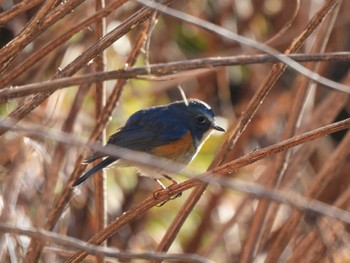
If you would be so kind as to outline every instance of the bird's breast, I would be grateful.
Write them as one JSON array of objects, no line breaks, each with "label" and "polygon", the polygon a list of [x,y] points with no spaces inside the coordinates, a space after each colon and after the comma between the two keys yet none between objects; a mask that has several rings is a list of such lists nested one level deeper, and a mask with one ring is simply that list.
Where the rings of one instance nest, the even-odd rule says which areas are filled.
[{"label": "bird's breast", "polygon": [[195,154],[197,149],[195,147],[193,143],[193,139],[190,132],[186,132],[184,136],[177,140],[164,145],[158,146],[154,148],[151,150],[151,154],[180,163],[187,164],[191,161]]}]

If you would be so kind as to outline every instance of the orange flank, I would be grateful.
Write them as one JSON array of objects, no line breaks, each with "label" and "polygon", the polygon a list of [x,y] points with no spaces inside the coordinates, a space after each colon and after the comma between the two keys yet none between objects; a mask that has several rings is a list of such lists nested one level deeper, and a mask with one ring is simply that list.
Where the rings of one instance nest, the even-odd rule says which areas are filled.
[{"label": "orange flank", "polygon": [[190,132],[188,131],[182,138],[176,141],[169,143],[169,144],[156,147],[152,150],[152,154],[181,163],[187,163],[191,160],[194,153],[195,153],[195,149],[192,143],[192,137]]}]

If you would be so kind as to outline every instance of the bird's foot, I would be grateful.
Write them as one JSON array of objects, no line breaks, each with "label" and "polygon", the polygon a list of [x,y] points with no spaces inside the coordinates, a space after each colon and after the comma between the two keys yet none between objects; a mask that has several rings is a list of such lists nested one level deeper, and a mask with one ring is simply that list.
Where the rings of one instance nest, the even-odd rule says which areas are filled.
[{"label": "bird's foot", "polygon": [[154,180],[163,188],[153,192],[153,196],[156,200],[160,198],[160,194],[164,191],[167,191],[168,197],[168,199],[157,205],[157,207],[161,207],[162,206],[166,203],[171,200],[173,200],[181,196],[182,196],[182,192],[175,194],[177,195],[172,194],[172,192],[171,188],[179,183],[174,179],[166,175],[163,175],[165,178],[173,182],[173,184],[167,187],[166,187],[157,179]]},{"label": "bird's foot", "polygon": [[170,200],[173,200],[177,198],[182,196],[182,192],[179,193],[174,196],[175,195],[171,194],[171,188],[174,186],[178,185],[179,183],[178,181],[167,175],[163,175],[163,177],[167,179],[173,183],[166,189],[169,189]]},{"label": "bird's foot", "polygon": [[[174,200],[175,199],[182,196],[182,192],[178,193],[175,195],[171,194],[171,191],[169,191],[170,200]],[[171,185],[167,188],[170,190],[171,190],[170,187],[174,185]]]}]

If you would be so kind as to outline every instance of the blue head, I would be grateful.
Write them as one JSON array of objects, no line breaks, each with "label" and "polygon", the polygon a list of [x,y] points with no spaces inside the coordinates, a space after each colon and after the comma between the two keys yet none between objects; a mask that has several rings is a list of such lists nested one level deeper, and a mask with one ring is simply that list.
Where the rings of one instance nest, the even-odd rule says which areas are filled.
[{"label": "blue head", "polygon": [[212,129],[219,131],[226,131],[215,123],[214,114],[210,106],[203,102],[199,100],[193,99],[189,99],[187,103],[183,101],[176,102],[169,105],[169,109],[180,119],[184,121],[189,129],[193,138],[197,147],[209,134]]}]

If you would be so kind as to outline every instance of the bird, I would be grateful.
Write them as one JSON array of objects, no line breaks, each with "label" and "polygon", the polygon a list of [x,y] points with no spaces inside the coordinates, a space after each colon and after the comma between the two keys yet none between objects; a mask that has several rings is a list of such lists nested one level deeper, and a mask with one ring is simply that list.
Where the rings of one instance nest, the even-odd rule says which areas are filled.
[{"label": "bird", "polygon": [[[203,143],[209,136],[213,130],[223,132],[226,130],[216,124],[214,112],[209,105],[202,101],[197,99],[186,99],[165,105],[149,107],[138,111],[131,115],[123,127],[119,128],[116,133],[110,136],[105,147],[108,145],[113,145],[131,150],[147,153],[179,164],[176,169],[179,172],[188,165],[195,156]],[[165,178],[169,180],[174,184],[179,183],[172,176],[162,169],[149,167],[128,161],[124,162],[120,159],[116,157],[110,156],[102,152],[95,152],[83,162],[90,163],[98,159],[105,158],[79,178],[74,182],[73,187],[77,186],[83,182],[95,173],[115,162],[125,166],[135,166],[141,174],[152,178],[164,189],[166,188],[158,179]]]}]

